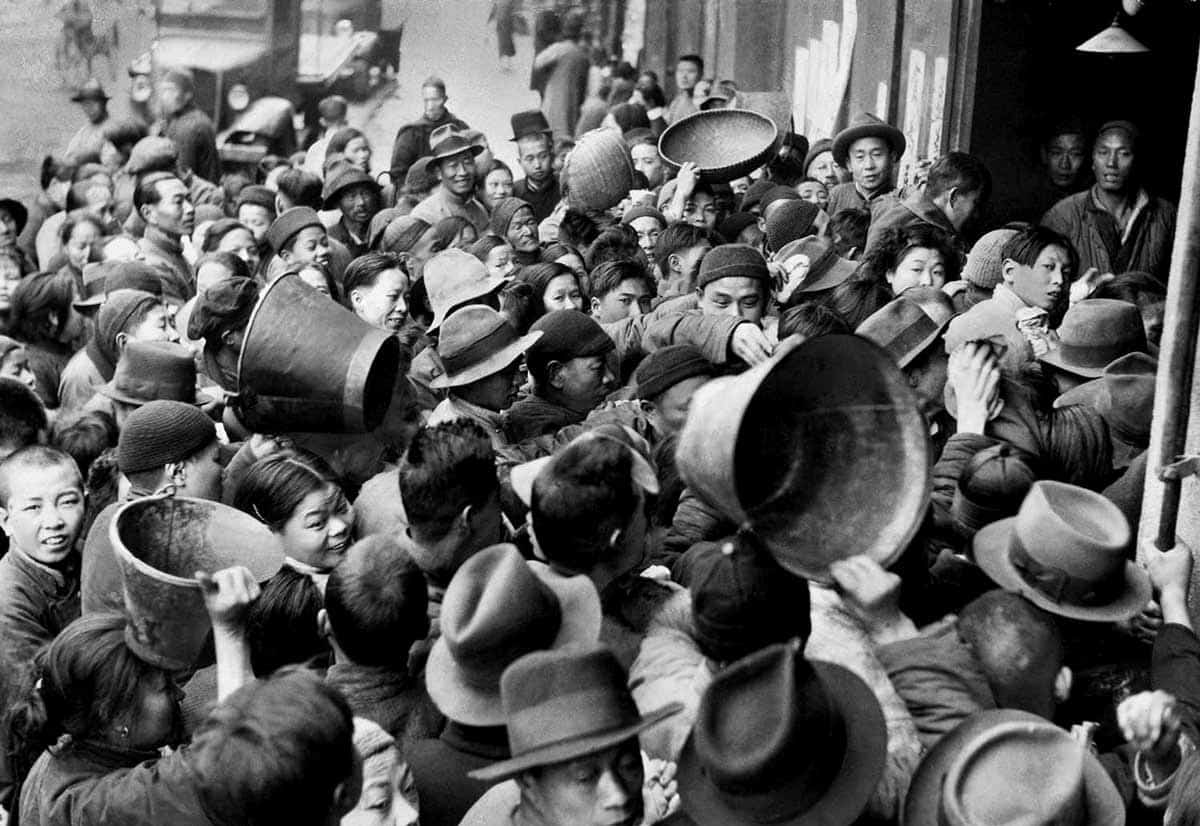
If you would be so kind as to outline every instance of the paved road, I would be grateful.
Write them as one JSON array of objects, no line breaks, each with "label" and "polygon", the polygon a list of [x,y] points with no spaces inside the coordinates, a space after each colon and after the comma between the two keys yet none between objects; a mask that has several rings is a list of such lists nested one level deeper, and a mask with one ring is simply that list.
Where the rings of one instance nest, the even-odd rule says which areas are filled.
[{"label": "paved road", "polygon": [[515,146],[506,140],[511,136],[509,118],[512,113],[539,105],[537,94],[528,89],[529,70],[532,60],[532,42],[530,37],[516,37],[517,54],[511,72],[500,70],[494,27],[487,20],[491,0],[408,0],[399,74],[393,91],[367,107],[354,107],[350,119],[361,127],[367,116],[365,130],[375,150],[375,166],[382,171],[388,165],[394,135],[400,126],[421,116],[420,83],[429,75],[439,75],[446,83],[450,110],[489,137],[494,152],[503,160],[515,166]]},{"label": "paved road", "polygon": [[[40,164],[45,154],[61,152],[84,119],[78,107],[69,101],[70,89],[64,86],[53,61],[54,47],[62,27],[54,16],[59,0],[0,0],[0,112],[5,113],[0,119],[0,197],[32,198],[37,193]],[[128,78],[125,69],[131,59],[147,49],[153,37],[152,20],[137,13],[134,0],[92,0],[99,31],[102,20],[117,19],[121,41],[115,67],[115,82],[104,58],[99,58],[93,69],[114,99],[110,107],[115,115],[124,115]]]}]

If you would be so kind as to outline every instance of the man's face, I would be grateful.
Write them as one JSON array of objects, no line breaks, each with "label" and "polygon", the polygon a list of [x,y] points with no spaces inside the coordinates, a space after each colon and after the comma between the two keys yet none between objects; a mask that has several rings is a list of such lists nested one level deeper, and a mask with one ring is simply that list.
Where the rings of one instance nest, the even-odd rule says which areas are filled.
[{"label": "man's face", "polygon": [[557,375],[557,389],[563,397],[563,402],[570,410],[587,413],[602,402],[614,377],[607,367],[606,359],[602,356],[577,357],[561,363]]},{"label": "man's face", "polygon": [[630,227],[637,233],[639,247],[645,254],[650,265],[654,265],[654,250],[662,229],[660,222],[654,216],[644,216],[636,219],[630,223]]},{"label": "man's face", "polygon": [[815,180],[803,182],[797,185],[797,191],[802,199],[816,205],[822,209],[827,207],[829,200],[828,192],[825,184]]},{"label": "man's face", "polygon": [[664,182],[665,171],[660,154],[655,146],[647,144],[637,144],[631,150],[631,157],[636,170],[643,173],[647,179],[650,188],[656,188]]},{"label": "man's face", "polygon": [[345,217],[358,224],[367,224],[378,211],[379,207],[379,198],[374,188],[366,184],[360,184],[349,188],[343,191],[338,200],[340,210]]},{"label": "man's face", "polygon": [[831,151],[824,151],[817,155],[809,165],[806,171],[806,175],[824,183],[828,189],[839,184],[838,168]]},{"label": "man's face", "polygon": [[80,105],[89,122],[93,124],[99,124],[104,120],[107,114],[107,108],[105,102],[97,100],[85,100],[80,102]]},{"label": "man's face", "polygon": [[514,250],[521,252],[531,252],[538,249],[538,223],[530,207],[520,207],[510,221],[506,235],[508,241]]},{"label": "man's face", "polygon": [[169,81],[160,81],[156,87],[156,96],[160,109],[164,115],[170,117],[181,111],[190,101],[191,96],[174,83]]},{"label": "man's face", "polygon": [[849,148],[848,159],[851,174],[855,183],[865,192],[872,193],[891,183],[892,171],[894,160],[890,145],[879,137],[865,137],[853,142]]},{"label": "man's face", "polygon": [[306,227],[298,233],[291,246],[282,257],[288,262],[315,263],[328,266],[330,258],[330,249],[327,234],[323,227]]},{"label": "man's face", "polygon": [[649,312],[651,299],[650,292],[643,279],[628,279],[619,283],[617,287],[602,297],[592,297],[592,313],[598,322],[603,323],[615,322],[626,318],[637,317]]},{"label": "man's face", "polygon": [[599,753],[544,767],[519,777],[523,797],[527,798],[548,826],[632,826],[641,820],[643,812],[642,785],[644,781],[644,770],[636,739],[632,739]]},{"label": "man's face", "polygon": [[910,363],[904,371],[910,386],[917,397],[921,409],[927,420],[932,420],[944,407],[944,392],[948,376],[948,367],[949,357],[942,346],[930,347]]},{"label": "man's face", "polygon": [[1042,153],[1043,163],[1054,186],[1065,189],[1076,186],[1086,158],[1086,146],[1083,136],[1078,134],[1062,134],[1054,136],[1043,148]]},{"label": "man's face", "polygon": [[448,98],[436,87],[428,86],[422,88],[422,93],[423,113],[426,119],[433,121],[440,120],[445,114],[446,110],[445,105]]},{"label": "man's face", "polygon": [[443,186],[451,193],[461,198],[468,198],[473,191],[475,184],[475,164],[474,159],[469,150],[439,161],[438,173]]},{"label": "man's face", "polygon": [[520,165],[525,174],[526,178],[536,183],[540,183],[548,178],[552,173],[553,159],[549,144],[548,138],[543,135],[521,137],[517,144]]},{"label": "man's face", "polygon": [[23,466],[9,470],[14,475],[8,482],[12,493],[4,507],[0,508],[0,524],[13,546],[42,564],[55,565],[62,562],[72,551],[82,525],[84,514],[84,494],[78,472],[74,467],[64,464],[54,464],[48,467]]},{"label": "man's face", "polygon": [[251,231],[256,241],[262,241],[268,228],[274,219],[273,213],[261,205],[253,204],[244,204],[238,209],[237,219]]},{"label": "man's face", "polygon": [[714,229],[717,221],[718,210],[715,198],[710,194],[703,192],[695,192],[685,203],[682,216],[683,222],[699,227],[704,227],[710,230]]},{"label": "man's face", "polygon": [[1115,193],[1125,193],[1130,187],[1135,158],[1134,143],[1126,131],[1114,129],[1106,132],[1097,138],[1092,157],[1093,172],[1097,183],[1103,191]]},{"label": "man's face", "polygon": [[1028,305],[1050,311],[1058,305],[1073,276],[1071,269],[1070,258],[1065,250],[1055,244],[1044,248],[1038,256],[1033,266],[1025,266],[1009,259],[1003,263],[1003,278],[1012,290]]},{"label": "man's face", "polygon": [[710,380],[706,376],[693,376],[677,383],[662,393],[654,402],[654,407],[657,414],[659,429],[668,435],[680,432],[685,425],[692,397],[699,388]]},{"label": "man's face", "polygon": [[222,493],[222,468],[218,462],[219,448],[216,440],[185,462],[186,479],[176,492],[180,495],[187,496],[213,501],[219,501]]},{"label": "man's face", "polygon": [[172,236],[190,235],[194,227],[194,207],[191,203],[188,190],[182,181],[177,178],[161,180],[155,185],[160,197],[157,204],[143,206],[143,216],[147,223]]},{"label": "man's face", "polygon": [[700,293],[699,306],[704,315],[737,316],[756,324],[760,323],[766,309],[763,282],[759,279],[743,276],[732,276],[717,279],[707,284]]},{"label": "man's face", "polygon": [[676,85],[680,91],[691,92],[699,79],[699,68],[693,61],[679,61],[676,66],[675,75]]}]

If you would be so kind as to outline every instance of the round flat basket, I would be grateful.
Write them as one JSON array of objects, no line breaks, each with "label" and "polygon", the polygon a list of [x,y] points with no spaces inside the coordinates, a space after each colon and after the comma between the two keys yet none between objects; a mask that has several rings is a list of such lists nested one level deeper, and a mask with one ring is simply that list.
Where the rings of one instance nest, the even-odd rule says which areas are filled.
[{"label": "round flat basket", "polygon": [[689,161],[698,164],[703,179],[712,182],[726,182],[742,176],[762,165],[772,153],[778,134],[777,128],[770,118],[756,112],[738,109],[718,109],[694,113],[672,124],[659,138],[659,152],[665,162],[676,168]]}]

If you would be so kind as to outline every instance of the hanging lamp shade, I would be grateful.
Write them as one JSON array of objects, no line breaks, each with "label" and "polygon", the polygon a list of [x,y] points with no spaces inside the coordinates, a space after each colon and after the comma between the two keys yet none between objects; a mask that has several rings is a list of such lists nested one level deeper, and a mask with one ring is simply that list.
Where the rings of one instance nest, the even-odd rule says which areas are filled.
[{"label": "hanging lamp shade", "polygon": [[1085,53],[1108,54],[1136,54],[1150,52],[1149,48],[1140,42],[1121,26],[1118,16],[1109,26],[1076,47],[1076,51]]}]

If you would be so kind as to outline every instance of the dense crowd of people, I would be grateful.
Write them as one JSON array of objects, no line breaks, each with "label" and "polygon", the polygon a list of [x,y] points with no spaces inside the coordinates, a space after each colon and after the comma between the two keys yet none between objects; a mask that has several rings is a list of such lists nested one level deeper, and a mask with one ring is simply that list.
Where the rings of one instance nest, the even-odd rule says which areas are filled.
[{"label": "dense crowd of people", "polygon": [[[679,57],[670,101],[653,72],[592,64],[581,18],[539,19],[532,81],[543,107],[511,114],[512,135],[484,135],[450,109],[447,84],[432,76],[420,87],[421,117],[399,128],[385,168],[337,95],[320,101],[318,130],[304,152],[224,173],[213,130],[184,68],[157,72],[154,120],[113,120],[99,82],[74,96],[89,120],[62,154],[46,156],[36,200],[0,199],[0,683],[0,806],[10,824],[375,824],[568,826],[632,824],[1192,824],[1200,821],[1200,646],[1189,613],[1190,549],[1135,551],[1176,208],[1141,185],[1138,126],[1057,124],[1044,140],[1045,183],[1026,222],[987,226],[991,174],[980,158],[951,150],[898,189],[904,133],[868,113],[822,141],[781,129],[762,163],[733,179],[659,150],[661,135],[751,104],[734,82],[707,78],[699,56]],[[151,516],[186,504],[207,528],[170,530]],[[380,392],[361,357],[368,340],[396,375]],[[175,638],[186,600],[203,607],[198,643]],[[519,170],[495,158],[491,146],[511,140]]]}]

